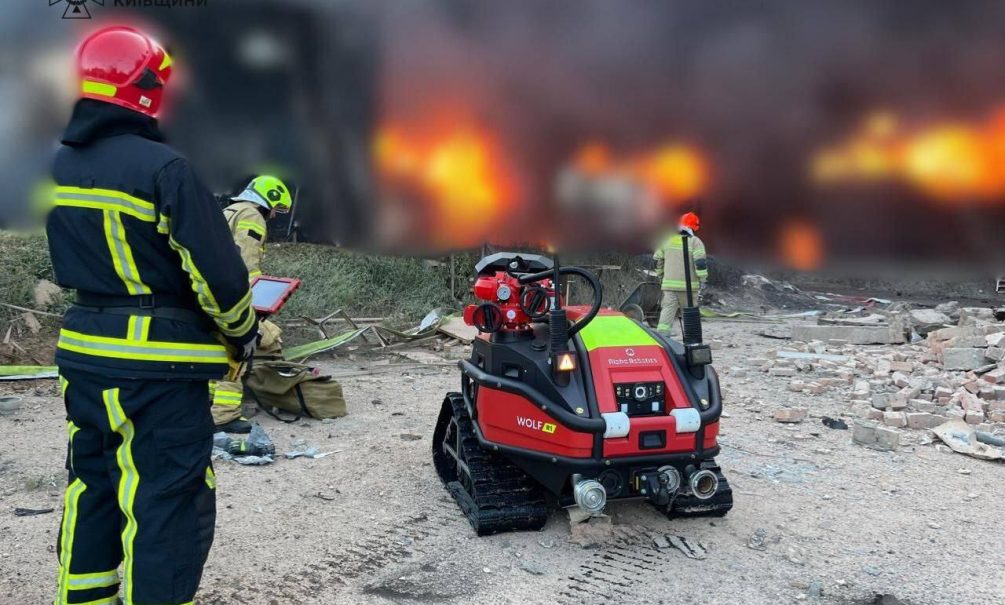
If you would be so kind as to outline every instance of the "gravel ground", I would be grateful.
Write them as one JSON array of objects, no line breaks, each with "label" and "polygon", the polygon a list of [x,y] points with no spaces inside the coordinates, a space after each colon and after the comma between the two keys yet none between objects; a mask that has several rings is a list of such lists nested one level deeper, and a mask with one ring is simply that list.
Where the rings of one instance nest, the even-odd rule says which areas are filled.
[{"label": "gravel ground", "polygon": [[[787,379],[754,372],[738,377],[728,370],[778,344],[755,335],[762,324],[715,322],[706,325],[706,335],[723,345],[715,353],[721,373],[728,417],[723,418],[720,462],[734,489],[735,507],[725,519],[668,521],[640,502],[611,506],[614,528],[608,546],[586,549],[572,542],[565,514],[556,510],[544,531],[477,538],[434,474],[429,453],[433,423],[444,394],[459,384],[454,369],[436,366],[399,369],[374,363],[371,374],[343,378],[351,415],[333,422],[309,421],[287,426],[259,415],[281,452],[300,438],[332,454],[319,460],[280,460],[268,467],[246,467],[218,460],[218,530],[198,600],[200,604],[457,603],[569,603],[777,604],[798,602],[850,604],[1005,604],[1005,548],[997,525],[1005,515],[1003,500],[995,495],[1005,468],[917,444],[893,453],[875,452],[850,443],[850,431],[825,429],[819,417],[848,414],[847,398],[834,393],[812,396],[788,392]],[[49,604],[56,571],[54,548],[63,483],[64,423],[54,385],[21,385],[22,408],[0,419],[0,604]],[[786,401],[810,408],[810,418],[800,425],[781,425],[770,414]],[[657,548],[653,536],[679,537],[705,547],[705,559],[691,559],[673,547]],[[51,514],[15,518],[15,507],[57,509]],[[754,535],[764,536],[761,550],[750,546]]]}]

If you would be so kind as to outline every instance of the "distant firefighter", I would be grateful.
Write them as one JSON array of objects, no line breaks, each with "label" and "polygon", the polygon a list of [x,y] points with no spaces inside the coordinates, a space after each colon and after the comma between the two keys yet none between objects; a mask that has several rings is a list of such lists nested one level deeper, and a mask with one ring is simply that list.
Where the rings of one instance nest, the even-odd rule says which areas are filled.
[{"label": "distant firefighter", "polygon": [[667,238],[654,253],[657,274],[661,279],[661,288],[663,292],[661,310],[657,330],[668,335],[672,333],[673,325],[681,315],[681,309],[687,305],[685,267],[683,256],[683,237],[689,236],[690,267],[686,273],[691,276],[692,289],[696,301],[701,287],[708,275],[705,246],[700,238],[696,235],[700,225],[699,217],[692,211],[681,216],[678,231]]},{"label": "distant firefighter", "polygon": [[[276,176],[261,175],[249,182],[242,192],[229,199],[229,205],[223,210],[232,238],[237,245],[251,281],[262,275],[261,265],[267,237],[267,220],[274,218],[278,214],[287,214],[292,210],[293,200],[289,187]],[[240,364],[233,367],[225,380],[211,383],[213,398],[212,413],[217,430],[233,433],[250,433],[252,425],[241,413],[243,398],[243,387],[239,379],[247,366]],[[281,329],[273,322],[263,319],[260,323],[261,340],[258,349],[258,353],[270,355],[277,354],[281,351]]]}]

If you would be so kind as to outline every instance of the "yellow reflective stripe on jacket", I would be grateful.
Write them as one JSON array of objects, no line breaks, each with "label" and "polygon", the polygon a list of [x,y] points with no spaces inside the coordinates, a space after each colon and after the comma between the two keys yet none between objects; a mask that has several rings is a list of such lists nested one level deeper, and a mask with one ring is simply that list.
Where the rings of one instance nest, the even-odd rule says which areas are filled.
[{"label": "yellow reflective stripe on jacket", "polygon": [[211,466],[207,466],[205,474],[205,482],[207,486],[211,489],[216,489],[217,483],[216,475]]},{"label": "yellow reflective stripe on jacket", "polygon": [[106,240],[111,256],[115,271],[126,286],[129,293],[133,295],[149,294],[153,291],[141,280],[133,255],[131,247],[126,239],[126,231],[121,219],[121,215],[117,212],[109,210],[104,210],[104,229]]},{"label": "yellow reflective stripe on jacket", "polygon": [[55,601],[55,605],[65,605],[68,601],[70,568],[72,557],[80,497],[86,491],[87,487],[78,477],[67,487],[64,499],[64,509],[61,530],[59,565],[59,579],[57,593]]},{"label": "yellow reflective stripe on jacket", "polygon": [[137,532],[137,522],[134,510],[135,499],[140,479],[139,472],[133,459],[132,446],[136,431],[132,422],[126,415],[119,400],[120,390],[117,388],[106,390],[102,393],[110,428],[121,436],[122,442],[116,450],[116,460],[120,474],[117,490],[119,508],[125,517],[125,522],[121,534],[123,553],[123,594],[125,603],[133,603],[133,586],[134,542]]},{"label": "yellow reflective stripe on jacket", "polygon": [[[254,323],[255,316],[251,309],[251,294],[250,290],[229,310],[221,310],[207,282],[193,261],[189,251],[170,235],[169,240],[170,247],[178,253],[182,260],[182,267],[189,275],[193,291],[197,294],[200,307],[212,318],[223,334],[230,336],[242,336],[248,332]],[[170,222],[168,217],[161,217],[168,227]],[[233,326],[238,320],[242,323]]]},{"label": "yellow reflective stripe on jacket", "polygon": [[249,221],[239,221],[237,225],[238,230],[242,229],[246,229],[254,232],[259,234],[264,238],[266,235],[266,230],[264,227],[257,223]]},{"label": "yellow reflective stripe on jacket", "polygon": [[129,317],[127,328],[127,339],[135,341],[147,341],[152,318],[148,316],[136,316],[134,315]]},{"label": "yellow reflective stripe on jacket", "polygon": [[666,241],[663,247],[668,249],[683,250],[683,239],[681,235],[673,235]]},{"label": "yellow reflective stripe on jacket", "polygon": [[54,206],[86,208],[111,211],[126,214],[145,222],[156,222],[157,216],[154,204],[119,191],[104,189],[57,186],[54,191]]},{"label": "yellow reflective stripe on jacket", "polygon": [[120,580],[117,569],[103,572],[80,574],[69,574],[68,583],[71,590],[85,590],[109,587],[119,584]]},{"label": "yellow reflective stripe on jacket", "polygon": [[[222,311],[219,306],[206,281],[193,262],[189,251],[172,237],[169,237],[169,244],[182,258],[184,270],[189,273],[193,283],[193,291],[199,296],[200,304],[211,316],[225,321],[232,322],[240,318],[243,312],[250,307],[251,295],[250,291],[228,311]],[[170,218],[162,215],[161,219],[169,232],[170,226]],[[206,304],[202,305],[204,298]]]},{"label": "yellow reflective stripe on jacket", "polygon": [[249,281],[261,276],[262,272],[258,270],[254,271],[249,272]]},{"label": "yellow reflective stripe on jacket", "polygon": [[219,364],[227,364],[226,350],[223,345],[149,341],[134,341],[127,339],[89,335],[65,329],[61,329],[57,347],[66,350],[88,355],[129,360]]},{"label": "yellow reflective stripe on jacket", "polygon": [[219,306],[206,281],[192,260],[190,252],[176,241],[173,236],[168,238],[170,247],[178,253],[182,260],[182,268],[189,274],[193,291],[197,294],[200,305],[206,312],[215,317],[220,314]]}]

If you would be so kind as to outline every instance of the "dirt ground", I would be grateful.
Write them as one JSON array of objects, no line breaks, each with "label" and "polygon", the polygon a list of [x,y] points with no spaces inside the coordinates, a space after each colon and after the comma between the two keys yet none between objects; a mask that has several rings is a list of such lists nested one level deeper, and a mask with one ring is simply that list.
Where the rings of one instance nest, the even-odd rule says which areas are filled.
[{"label": "dirt ground", "polygon": [[[455,603],[624,603],[725,604],[832,603],[837,604],[1005,604],[1005,546],[998,527],[1005,514],[1000,487],[1005,467],[918,444],[893,453],[873,451],[851,443],[850,432],[823,427],[819,417],[848,415],[848,397],[839,393],[812,396],[788,392],[786,378],[733,370],[777,344],[755,334],[764,324],[719,321],[706,324],[706,336],[722,344],[715,352],[722,379],[727,415],[722,422],[720,462],[734,489],[735,507],[725,519],[669,521],[640,501],[611,506],[615,532],[608,546],[586,549],[572,542],[565,512],[556,511],[543,531],[477,538],[434,474],[429,454],[433,422],[445,392],[458,388],[457,372],[442,359],[438,365],[398,366],[404,360],[320,363],[343,374],[351,415],[335,421],[283,425],[261,414],[257,417],[284,453],[298,439],[332,454],[322,459],[282,459],[267,467],[244,467],[224,460],[216,463],[219,485],[217,535],[197,601],[202,604]],[[0,604],[30,605],[50,602],[56,570],[54,548],[63,481],[64,435],[61,405],[52,382],[0,387],[21,389],[22,407],[0,420]],[[810,408],[809,420],[787,426],[772,421],[771,412],[787,401]],[[653,537],[677,536],[705,548],[705,559],[687,558],[680,549],[656,547]],[[56,509],[52,514],[14,517],[14,508]],[[751,547],[756,534],[763,536],[763,548]],[[423,349],[416,359],[437,360]],[[460,349],[438,357],[460,357]]]}]

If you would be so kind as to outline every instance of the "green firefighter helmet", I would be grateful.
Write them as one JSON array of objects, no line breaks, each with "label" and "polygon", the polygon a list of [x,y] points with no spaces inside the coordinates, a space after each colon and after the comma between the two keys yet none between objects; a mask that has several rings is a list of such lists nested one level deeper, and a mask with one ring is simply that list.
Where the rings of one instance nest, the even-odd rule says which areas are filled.
[{"label": "green firefighter helmet", "polygon": [[274,210],[279,213],[289,213],[292,207],[293,201],[289,188],[277,177],[266,175],[262,175],[253,179],[247,186],[244,191],[232,199],[255,203],[269,210]]}]

